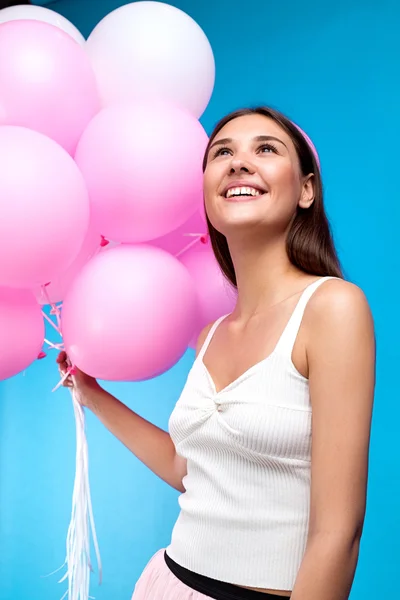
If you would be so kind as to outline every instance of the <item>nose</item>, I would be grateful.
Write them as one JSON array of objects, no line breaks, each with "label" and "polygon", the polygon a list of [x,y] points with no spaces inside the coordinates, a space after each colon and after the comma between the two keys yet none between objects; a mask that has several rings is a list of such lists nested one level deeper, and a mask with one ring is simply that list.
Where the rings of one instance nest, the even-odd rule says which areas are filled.
[{"label": "nose", "polygon": [[251,164],[251,163],[242,158],[237,157],[233,157],[231,161],[230,166],[230,174],[233,174],[241,172],[248,173],[254,173],[255,171],[254,167]]}]

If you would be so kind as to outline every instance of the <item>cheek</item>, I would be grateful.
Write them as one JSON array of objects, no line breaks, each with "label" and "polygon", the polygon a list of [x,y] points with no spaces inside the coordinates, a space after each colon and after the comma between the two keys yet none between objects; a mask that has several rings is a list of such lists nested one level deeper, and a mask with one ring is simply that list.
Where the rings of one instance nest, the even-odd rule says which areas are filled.
[{"label": "cheek", "polygon": [[210,222],[214,228],[218,229],[220,225],[221,215],[221,208],[218,204],[217,200],[211,192],[208,196],[205,192],[204,197],[204,205],[206,214]]},{"label": "cheek", "polygon": [[272,160],[264,166],[263,170],[268,181],[270,181],[271,185],[277,184],[281,185],[284,184],[290,184],[295,178],[295,174],[293,169],[290,163],[285,162],[278,160]]},{"label": "cheek", "polygon": [[208,215],[212,212],[212,195],[210,191],[210,188],[205,184],[204,183],[203,189],[204,199],[204,203],[205,209]]},{"label": "cheek", "polygon": [[218,183],[217,179],[213,173],[208,170],[204,173],[203,182],[203,186],[204,200],[205,206],[207,211],[211,211],[216,199],[218,187]]},{"label": "cheek", "polygon": [[277,161],[272,161],[264,167],[265,179],[269,184],[271,189],[272,195],[290,197],[297,198],[300,188],[300,180],[298,174],[291,164],[284,164]]}]

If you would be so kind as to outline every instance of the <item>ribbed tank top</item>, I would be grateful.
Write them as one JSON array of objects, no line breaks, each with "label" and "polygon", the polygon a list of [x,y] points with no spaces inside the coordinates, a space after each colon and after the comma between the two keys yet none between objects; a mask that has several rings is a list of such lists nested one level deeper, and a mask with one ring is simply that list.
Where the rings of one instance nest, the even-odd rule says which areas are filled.
[{"label": "ribbed tank top", "polygon": [[292,351],[307,303],[314,292],[328,277],[323,277],[307,287],[302,294],[275,348],[269,356],[249,369],[218,393],[202,359],[214,334],[223,317],[213,325],[189,373],[185,387],[170,418],[169,429],[178,454],[187,460],[187,474],[183,482],[186,491],[179,498],[180,512],[167,553],[176,563],[193,572],[217,580],[247,587],[282,590],[292,590],[305,551],[308,529],[310,500],[311,448],[311,409],[308,380],[297,371],[292,361]]}]

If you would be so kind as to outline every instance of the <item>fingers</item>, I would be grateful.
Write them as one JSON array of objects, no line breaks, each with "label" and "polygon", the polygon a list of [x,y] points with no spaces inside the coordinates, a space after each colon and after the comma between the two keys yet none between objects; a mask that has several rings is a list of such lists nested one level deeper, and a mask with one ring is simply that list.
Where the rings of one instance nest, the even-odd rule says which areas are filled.
[{"label": "fingers", "polygon": [[59,364],[66,363],[68,358],[68,357],[65,351],[61,351],[58,356],[56,362]]},{"label": "fingers", "polygon": [[[62,385],[65,387],[73,387],[73,383],[72,379],[70,375],[68,375],[64,380]],[[60,367],[59,371],[62,378],[64,378],[66,373],[68,369],[66,368],[64,369]]]},{"label": "fingers", "polygon": [[[59,367],[59,372],[62,378],[64,378],[70,367],[70,366],[68,362],[68,357],[65,351],[61,351],[58,356],[56,360],[57,363]],[[63,386],[66,387],[73,387],[73,383],[72,378],[68,375],[63,382]]]},{"label": "fingers", "polygon": [[64,376],[68,369],[68,364],[65,358],[63,356],[62,358],[61,353],[57,359],[57,362],[60,374]]}]

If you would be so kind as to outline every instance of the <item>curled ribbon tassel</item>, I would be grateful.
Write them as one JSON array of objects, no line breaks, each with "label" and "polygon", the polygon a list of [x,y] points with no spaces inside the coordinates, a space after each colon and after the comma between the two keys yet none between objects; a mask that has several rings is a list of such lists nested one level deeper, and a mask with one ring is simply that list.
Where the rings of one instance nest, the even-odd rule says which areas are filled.
[{"label": "curled ribbon tassel", "polygon": [[[85,414],[76,388],[72,387],[71,393],[75,419],[76,431],[76,443],[75,478],[72,499],[71,517],[66,540],[66,555],[64,563],[60,569],[66,568],[66,572],[59,583],[68,582],[68,588],[61,600],[65,598],[69,600],[89,600],[90,576],[93,571],[90,554],[91,541],[93,542],[98,568],[100,585],[102,581],[102,566],[93,513],[89,481],[88,448],[85,425]],[[60,307],[50,303],[48,294],[45,285],[41,288],[51,307],[50,314],[56,316],[56,323],[43,312],[43,315],[49,324],[55,329],[62,339]],[[54,391],[64,384],[66,378],[71,377],[73,381],[77,371],[75,366],[70,364],[66,372],[53,390]],[[54,344],[45,339],[49,348],[60,350],[64,347],[63,343]],[[45,353],[41,352],[37,358],[44,358]]]}]

